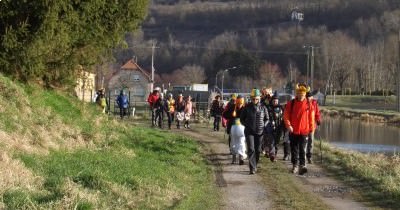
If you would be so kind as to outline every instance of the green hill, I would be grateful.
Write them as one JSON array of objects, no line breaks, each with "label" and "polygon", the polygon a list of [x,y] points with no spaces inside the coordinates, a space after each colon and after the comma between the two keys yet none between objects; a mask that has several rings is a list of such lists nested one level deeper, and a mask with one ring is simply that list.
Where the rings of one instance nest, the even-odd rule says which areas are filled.
[{"label": "green hill", "polygon": [[84,104],[68,94],[54,90],[44,90],[36,85],[17,84],[0,74],[0,165],[1,169],[0,174],[0,209],[169,209],[212,209],[217,202],[217,193],[213,186],[211,172],[199,151],[199,146],[188,138],[134,125],[128,121],[121,121],[100,114],[100,109],[94,104]]}]

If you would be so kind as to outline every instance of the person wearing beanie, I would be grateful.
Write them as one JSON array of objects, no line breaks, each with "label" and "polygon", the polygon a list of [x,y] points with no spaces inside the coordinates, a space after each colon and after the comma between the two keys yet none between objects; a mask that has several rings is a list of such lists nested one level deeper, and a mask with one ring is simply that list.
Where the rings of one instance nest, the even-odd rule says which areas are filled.
[{"label": "person wearing beanie", "polygon": [[245,106],[245,107],[242,111],[240,116],[240,120],[241,124],[245,127],[244,131],[248,150],[247,153],[248,153],[250,174],[255,174],[257,170],[257,166],[259,158],[261,151],[261,142],[263,138],[264,127],[268,123],[269,119],[268,111],[264,104],[260,102],[261,97],[260,90],[256,89],[253,89],[250,94],[251,98],[251,102]]},{"label": "person wearing beanie", "polygon": [[314,135],[315,131],[320,124],[321,120],[321,117],[318,104],[317,102],[318,101],[313,98],[313,95],[310,90],[306,95],[307,99],[311,105],[314,111],[314,116],[313,114],[314,121],[312,131],[309,135],[308,141],[306,149],[306,155],[308,164],[312,164],[312,154]]},{"label": "person wearing beanie", "polygon": [[[267,149],[268,149],[267,153],[269,154],[269,157],[272,162],[275,162],[278,150],[278,146],[280,142],[280,140],[284,132],[283,113],[284,108],[280,105],[278,96],[276,95],[277,93],[272,96],[271,100],[271,104],[270,104],[268,109],[270,119],[269,123],[266,128],[267,128],[267,131],[265,135],[268,136]],[[288,142],[283,142],[284,150],[284,159],[285,161],[289,154],[289,147]]]},{"label": "person wearing beanie", "polygon": [[[240,119],[240,116],[245,104],[243,96],[239,95],[238,95],[236,99],[235,103],[229,104],[226,107],[226,108],[223,113],[223,117],[227,120],[226,130],[228,135],[229,135],[229,145],[232,156],[232,163],[233,165],[236,161],[236,155],[239,154],[239,163],[241,166],[244,162],[243,161],[244,155],[241,153],[237,151],[243,151],[243,144],[240,144],[240,140],[236,139],[237,141],[232,142],[232,139],[236,137],[240,137],[239,133],[237,132],[241,129],[238,127],[242,126],[238,120],[239,124],[238,125],[236,119]],[[234,137],[231,134],[231,130],[233,125],[234,125],[236,124],[239,130],[236,130]],[[245,148],[245,144],[244,142],[244,146]],[[244,137],[244,132],[243,135]]]},{"label": "person wearing beanie", "polygon": [[310,88],[305,84],[296,84],[296,97],[292,100],[287,103],[285,107],[284,116],[284,122],[285,126],[289,133],[290,144],[291,150],[291,161],[293,165],[292,172],[297,174],[297,172],[301,175],[307,173],[307,169],[305,160],[306,152],[306,148],[309,135],[312,132],[314,120],[313,118],[314,112],[313,108],[310,103],[306,98],[306,92],[308,92]]}]

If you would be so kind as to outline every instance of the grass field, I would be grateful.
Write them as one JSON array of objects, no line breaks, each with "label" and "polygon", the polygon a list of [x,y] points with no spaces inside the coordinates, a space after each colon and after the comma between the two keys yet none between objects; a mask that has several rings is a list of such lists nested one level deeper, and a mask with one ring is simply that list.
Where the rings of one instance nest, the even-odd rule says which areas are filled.
[{"label": "grass field", "polygon": [[333,96],[329,95],[327,98],[326,104],[327,106],[338,107],[343,107],[347,108],[364,110],[383,111],[395,111],[396,109],[396,97],[394,96],[372,96],[364,95],[366,96],[354,95],[343,95],[345,96],[339,95]]},{"label": "grass field", "polygon": [[0,209],[217,209],[219,194],[215,186],[211,169],[199,151],[200,145],[188,138],[165,132],[133,125],[127,121],[123,121],[100,114],[100,109],[94,104],[83,104],[67,94],[52,90],[44,90],[40,87],[15,83],[0,75],[0,136],[1,140],[0,155]]}]

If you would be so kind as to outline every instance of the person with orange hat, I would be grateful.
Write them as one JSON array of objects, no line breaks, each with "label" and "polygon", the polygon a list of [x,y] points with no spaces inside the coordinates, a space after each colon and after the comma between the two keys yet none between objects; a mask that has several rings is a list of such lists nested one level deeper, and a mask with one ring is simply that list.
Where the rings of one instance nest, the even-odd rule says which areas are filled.
[{"label": "person with orange hat", "polygon": [[245,106],[241,113],[240,120],[241,123],[245,128],[244,132],[245,134],[248,151],[247,150],[249,161],[250,174],[255,174],[257,170],[257,166],[259,159],[261,151],[261,142],[263,138],[264,129],[269,120],[269,115],[267,109],[264,104],[260,102],[261,95],[259,89],[253,89],[250,94],[251,98],[251,102]]},{"label": "person with orange hat", "polygon": [[314,113],[313,108],[309,101],[306,98],[306,93],[311,89],[305,84],[296,84],[296,97],[292,100],[287,103],[285,107],[284,116],[284,122],[285,126],[289,132],[290,145],[291,149],[291,161],[293,165],[292,173],[297,173],[297,172],[301,175],[307,173],[307,169],[305,160],[306,154],[306,148],[309,134],[312,132],[314,120],[313,117]]}]

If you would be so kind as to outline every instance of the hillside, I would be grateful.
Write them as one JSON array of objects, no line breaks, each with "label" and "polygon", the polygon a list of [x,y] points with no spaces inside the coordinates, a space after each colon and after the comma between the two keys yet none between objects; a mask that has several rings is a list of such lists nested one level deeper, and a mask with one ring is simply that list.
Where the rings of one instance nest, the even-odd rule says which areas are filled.
[{"label": "hillside", "polygon": [[199,209],[199,204],[207,208],[212,208],[216,204],[217,192],[213,189],[211,172],[204,159],[199,152],[199,146],[188,138],[137,126],[126,121],[116,120],[100,114],[99,108],[94,104],[83,104],[67,94],[53,90],[44,90],[36,85],[27,85],[14,82],[0,74],[0,168],[0,209],[165,209],[171,207],[178,209]]},{"label": "hillside", "polygon": [[[173,74],[174,71],[189,69],[195,66],[205,73],[205,77],[199,77],[198,82],[215,83],[215,76],[218,71],[234,66],[242,67],[229,75],[234,78],[228,78],[225,84],[227,88],[239,88],[247,90],[255,85],[271,85],[276,88],[284,86],[289,81],[305,81],[311,72],[306,63],[311,62],[311,45],[314,51],[315,86],[323,90],[327,88],[327,84],[332,83],[332,88],[341,91],[348,88],[356,93],[380,91],[385,89],[394,90],[395,76],[392,65],[397,65],[397,32],[400,28],[397,23],[400,18],[400,2],[392,0],[336,0],[274,1],[270,0],[226,1],[153,1],[147,17],[140,30],[126,37],[128,48],[116,52],[117,61],[121,63],[134,55],[138,57],[143,66],[150,66],[151,50],[151,40],[156,41],[158,48],[155,53],[155,66],[158,74],[157,81],[165,84],[176,81],[179,74]],[[304,20],[300,22],[290,20],[292,10],[304,13]],[[273,74],[274,79],[263,78],[247,77],[252,74]],[[248,64],[242,57],[250,56],[256,62]],[[192,81],[191,77],[185,79]]]}]

